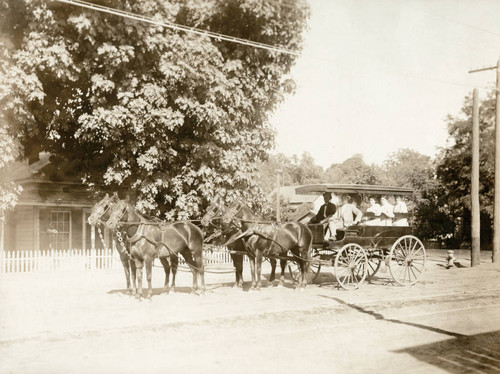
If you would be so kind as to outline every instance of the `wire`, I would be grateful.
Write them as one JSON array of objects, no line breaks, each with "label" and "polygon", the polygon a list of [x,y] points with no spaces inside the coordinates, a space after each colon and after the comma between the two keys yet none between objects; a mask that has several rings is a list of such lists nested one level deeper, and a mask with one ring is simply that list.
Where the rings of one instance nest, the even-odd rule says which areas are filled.
[{"label": "wire", "polygon": [[[158,21],[148,17],[125,11],[87,2],[83,0],[54,0],[56,1],[85,8],[119,16],[169,28],[174,30],[188,32],[218,40],[223,40],[253,47],[265,49],[271,51],[298,56],[298,52],[293,51],[258,42],[256,42],[196,28],[177,24]],[[406,74],[377,69],[372,69],[372,71],[376,71],[380,73],[403,77],[408,79],[423,80],[452,85],[477,88],[476,85],[439,79],[413,76]],[[322,60],[329,63],[332,63],[340,69],[352,71],[352,67],[348,68],[340,65],[334,60],[320,57],[313,60]],[[463,25],[479,29],[479,28],[450,19],[447,21],[459,23]],[[438,15],[434,14],[418,9],[424,13],[428,13],[434,16],[444,18]],[[479,30],[489,32],[496,35],[500,35],[483,29]],[[488,87],[480,87],[478,88],[489,89]],[[311,59],[310,58],[303,56],[307,59]]]},{"label": "wire", "polygon": [[424,10],[414,6],[410,5],[406,2],[404,2],[404,6],[414,9],[419,11],[450,22],[454,23],[480,31],[494,35],[500,37],[499,33],[495,32],[485,29],[469,24],[444,16]]},{"label": "wire", "polygon": [[[483,86],[479,86],[463,82],[445,80],[443,79],[428,77],[416,76],[404,73],[401,73],[375,68],[372,66],[367,66],[360,69],[364,72],[373,72],[405,78],[411,80],[422,80],[439,83],[457,86],[476,88],[480,88],[483,89],[488,90],[492,87]],[[312,57],[303,55],[300,59],[309,60],[313,60],[317,63],[319,61],[327,62],[329,66],[334,65],[341,70],[352,72],[355,70],[352,66],[347,66],[338,64],[338,62],[332,59],[321,57]]]},{"label": "wire", "polygon": [[266,44],[236,37],[226,35],[196,28],[173,23],[169,23],[162,21],[155,20],[151,18],[133,13],[117,9],[91,3],[81,0],[54,0],[56,1],[85,8],[119,16],[169,28],[178,31],[182,31],[208,37],[219,41],[221,40],[267,50],[280,53],[298,56],[298,52]]}]

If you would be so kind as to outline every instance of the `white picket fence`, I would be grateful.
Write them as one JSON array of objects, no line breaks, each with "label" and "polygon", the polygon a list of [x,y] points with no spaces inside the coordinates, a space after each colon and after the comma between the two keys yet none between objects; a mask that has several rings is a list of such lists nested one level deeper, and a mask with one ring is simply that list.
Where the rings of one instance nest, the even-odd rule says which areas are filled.
[{"label": "white picket fence", "polygon": [[[0,273],[44,272],[65,271],[79,271],[116,269],[123,268],[117,251],[109,248],[107,249],[82,249],[60,250],[38,250],[16,251],[6,251],[0,254]],[[229,252],[223,248],[217,251],[204,251],[205,264],[226,264],[232,262]],[[180,255],[180,265],[185,263]]]}]

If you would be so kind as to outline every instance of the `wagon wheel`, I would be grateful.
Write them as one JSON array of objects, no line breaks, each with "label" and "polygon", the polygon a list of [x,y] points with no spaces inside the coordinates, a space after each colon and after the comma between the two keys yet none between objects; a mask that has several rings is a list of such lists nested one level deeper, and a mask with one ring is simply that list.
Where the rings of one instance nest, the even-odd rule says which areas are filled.
[{"label": "wagon wheel", "polygon": [[[320,273],[321,265],[320,260],[320,254],[314,251],[311,257],[309,265],[309,270],[306,276],[307,278],[307,283],[310,284],[314,282],[318,277]],[[295,282],[299,282],[300,270],[296,262],[289,262],[288,267],[290,275]]]},{"label": "wagon wheel", "polygon": [[369,282],[379,270],[381,266],[382,262],[382,251],[378,249],[370,248],[365,252],[367,252],[367,256],[368,260],[367,265],[367,276],[366,278]]},{"label": "wagon wheel", "polygon": [[426,254],[425,249],[421,241],[417,238],[411,235],[407,235],[398,238],[391,248],[388,261],[390,273],[394,281],[400,285],[407,286],[415,284],[424,269],[426,260]]},{"label": "wagon wheel", "polygon": [[341,248],[337,253],[334,264],[335,276],[341,287],[347,290],[357,289],[363,282],[367,276],[368,258],[365,250],[359,245],[354,243],[350,243]]}]

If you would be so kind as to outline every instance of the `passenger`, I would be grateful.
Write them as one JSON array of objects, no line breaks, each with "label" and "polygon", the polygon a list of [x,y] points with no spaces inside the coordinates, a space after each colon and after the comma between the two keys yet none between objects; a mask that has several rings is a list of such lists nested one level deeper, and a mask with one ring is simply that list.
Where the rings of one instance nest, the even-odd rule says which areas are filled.
[{"label": "passenger", "polygon": [[402,198],[403,197],[398,195],[396,196],[395,197],[396,203],[394,207],[394,212],[393,210],[395,217],[393,220],[393,226],[409,226],[407,217],[408,213],[407,205],[406,204]]},{"label": "passenger", "polygon": [[389,203],[386,197],[387,196],[382,196],[380,200],[381,204],[381,225],[384,226],[392,226],[392,221],[394,217],[394,209],[393,205]]},{"label": "passenger", "polygon": [[[332,198],[332,197],[331,193],[327,192],[323,193],[324,203],[319,209],[318,212],[308,223],[315,224],[321,223],[328,219],[335,214],[335,213],[337,209],[336,205],[330,202]],[[331,228],[329,228],[330,232],[331,234]],[[330,223],[327,224],[330,226]]]},{"label": "passenger", "polygon": [[370,205],[366,210],[365,219],[366,217],[365,225],[370,226],[380,226],[381,224],[380,218],[382,211],[380,204],[377,203],[374,197],[370,197],[369,200],[369,205]]},{"label": "passenger", "polygon": [[332,234],[330,240],[337,240],[337,229],[345,229],[349,227],[357,224],[361,221],[363,214],[356,206],[356,204],[351,202],[351,197],[348,195],[342,195],[342,204],[337,211],[330,220],[330,230]]}]

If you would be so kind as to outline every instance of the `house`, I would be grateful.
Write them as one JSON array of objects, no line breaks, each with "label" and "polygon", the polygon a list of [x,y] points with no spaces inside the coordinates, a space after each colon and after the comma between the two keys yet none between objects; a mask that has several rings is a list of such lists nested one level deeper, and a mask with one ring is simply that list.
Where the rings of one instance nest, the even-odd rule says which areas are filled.
[{"label": "house", "polygon": [[[96,230],[88,224],[87,220],[91,212],[93,202],[86,188],[76,177],[72,177],[70,172],[62,170],[51,164],[48,153],[40,153],[38,160],[30,163],[26,161],[17,165],[13,172],[14,181],[22,186],[23,190],[14,209],[7,212],[0,231],[0,249],[7,251],[18,250],[60,250],[94,248],[103,246],[97,235]],[[111,245],[108,230],[102,230],[107,246]]]}]

